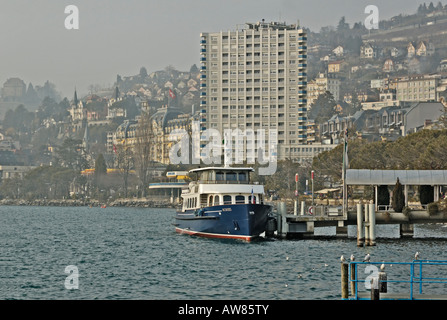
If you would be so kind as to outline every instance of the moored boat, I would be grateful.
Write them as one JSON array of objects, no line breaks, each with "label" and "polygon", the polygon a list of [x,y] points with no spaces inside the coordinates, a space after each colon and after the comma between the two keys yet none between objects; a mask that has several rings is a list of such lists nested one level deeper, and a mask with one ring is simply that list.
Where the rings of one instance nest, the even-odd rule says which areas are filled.
[{"label": "moored boat", "polygon": [[251,168],[208,167],[190,170],[190,174],[195,178],[182,193],[182,209],[176,213],[175,226],[177,232],[192,235],[214,238],[222,238],[239,239],[249,241],[259,236],[266,231],[268,216],[272,206],[264,204],[264,186],[250,180],[250,174],[255,170]]}]

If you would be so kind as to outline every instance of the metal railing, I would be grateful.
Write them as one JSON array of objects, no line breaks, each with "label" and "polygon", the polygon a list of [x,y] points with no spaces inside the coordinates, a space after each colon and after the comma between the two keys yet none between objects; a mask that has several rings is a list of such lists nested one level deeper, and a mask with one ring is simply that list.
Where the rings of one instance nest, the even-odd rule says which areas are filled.
[{"label": "metal railing", "polygon": [[[430,299],[430,295],[422,291],[428,288],[432,290],[442,290],[442,293],[437,292],[429,294],[436,294],[438,298],[441,296],[447,300],[447,294],[444,293],[447,288],[447,277],[438,277],[427,272],[428,271],[437,272],[443,275],[447,275],[447,260],[414,260],[411,262],[359,262],[353,261],[349,263],[349,273],[348,277],[351,288],[351,299],[359,300],[360,287],[368,289],[367,285],[374,278],[378,278],[379,288],[381,287],[381,283],[385,283],[386,287],[390,284],[397,284],[392,289],[404,289],[409,285],[409,294],[406,299],[412,300],[419,299]],[[369,275],[364,279],[360,279],[359,274],[360,265],[365,267],[365,274]],[[405,275],[406,272],[409,278],[405,279],[389,279],[396,274],[400,276]],[[380,280],[379,273],[385,273],[385,280]],[[381,271],[382,264],[385,268],[384,271]],[[446,267],[445,269],[441,270],[441,267]],[[403,295],[399,296],[404,300]],[[438,287],[433,285],[438,283]]]}]

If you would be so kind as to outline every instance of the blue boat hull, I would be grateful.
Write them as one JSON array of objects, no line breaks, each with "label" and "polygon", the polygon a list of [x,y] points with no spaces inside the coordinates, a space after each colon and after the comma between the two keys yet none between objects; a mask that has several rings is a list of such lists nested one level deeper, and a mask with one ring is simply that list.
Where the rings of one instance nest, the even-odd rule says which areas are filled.
[{"label": "blue boat hull", "polygon": [[228,205],[213,206],[201,209],[177,213],[175,224],[177,232],[193,235],[214,238],[224,238],[239,239],[249,241],[266,231],[268,216],[271,207],[267,205],[257,204],[234,204]]}]

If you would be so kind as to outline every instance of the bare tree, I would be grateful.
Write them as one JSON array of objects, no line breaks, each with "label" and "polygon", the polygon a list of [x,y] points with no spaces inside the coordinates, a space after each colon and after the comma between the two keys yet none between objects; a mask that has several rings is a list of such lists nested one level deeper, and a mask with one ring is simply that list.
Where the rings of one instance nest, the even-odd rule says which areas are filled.
[{"label": "bare tree", "polygon": [[149,111],[145,112],[143,111],[140,116],[140,117],[136,131],[136,142],[134,146],[134,156],[135,166],[140,182],[141,197],[146,197],[146,189],[148,186],[150,175],[149,171],[151,164],[151,150],[154,140],[154,136],[151,117]]},{"label": "bare tree", "polygon": [[128,180],[131,169],[133,169],[134,165],[134,161],[132,149],[131,147],[125,144],[120,144],[116,146],[116,167],[118,168],[123,179],[124,196],[127,197],[128,185]]}]

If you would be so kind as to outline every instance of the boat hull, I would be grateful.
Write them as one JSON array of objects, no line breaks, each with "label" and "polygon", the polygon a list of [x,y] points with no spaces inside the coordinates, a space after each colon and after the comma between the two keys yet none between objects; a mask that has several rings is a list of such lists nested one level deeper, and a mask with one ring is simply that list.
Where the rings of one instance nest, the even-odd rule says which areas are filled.
[{"label": "boat hull", "polygon": [[178,233],[193,235],[212,238],[220,238],[237,239],[249,241],[257,237],[265,231],[267,226],[268,214],[271,209],[269,205],[255,204],[234,204],[230,205],[226,205],[209,207],[198,210],[194,210],[183,212],[177,212],[175,226]]}]

